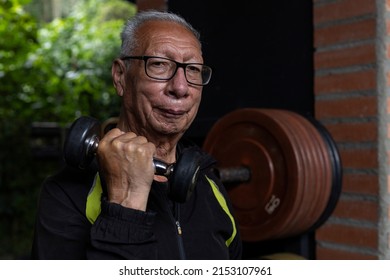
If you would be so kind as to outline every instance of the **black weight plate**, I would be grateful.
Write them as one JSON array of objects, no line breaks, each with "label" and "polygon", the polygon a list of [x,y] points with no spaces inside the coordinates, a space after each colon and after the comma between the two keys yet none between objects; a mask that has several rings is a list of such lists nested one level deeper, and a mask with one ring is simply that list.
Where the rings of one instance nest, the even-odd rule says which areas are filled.
[{"label": "black weight plate", "polygon": [[87,149],[89,141],[95,137],[100,137],[100,122],[96,119],[92,117],[86,116],[82,116],[75,120],[72,124],[70,128],[67,136],[64,143],[63,152],[64,159],[67,165],[81,169],[85,169],[92,161],[94,157],[94,153],[88,153]]}]

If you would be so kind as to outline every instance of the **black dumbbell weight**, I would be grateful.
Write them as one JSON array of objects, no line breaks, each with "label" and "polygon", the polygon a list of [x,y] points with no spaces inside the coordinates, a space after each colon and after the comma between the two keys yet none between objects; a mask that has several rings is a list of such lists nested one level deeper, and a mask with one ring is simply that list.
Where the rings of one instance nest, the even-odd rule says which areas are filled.
[{"label": "black dumbbell weight", "polygon": [[[87,116],[82,116],[75,120],[71,126],[64,143],[63,153],[66,164],[73,167],[81,169],[86,169],[91,163],[95,157],[99,142],[101,129],[101,124],[97,119]],[[190,196],[193,191],[197,181],[201,157],[200,153],[192,149],[185,149],[181,154],[176,164],[169,164],[157,159],[153,159],[153,163],[155,168],[155,174],[167,177],[169,182],[169,194],[176,202],[185,202]]]},{"label": "black dumbbell weight", "polygon": [[72,123],[64,143],[63,152],[64,158],[67,165],[81,169],[86,169],[90,165],[94,158],[97,147],[99,142],[100,132],[100,123],[97,119],[90,117],[86,116],[82,116]]}]

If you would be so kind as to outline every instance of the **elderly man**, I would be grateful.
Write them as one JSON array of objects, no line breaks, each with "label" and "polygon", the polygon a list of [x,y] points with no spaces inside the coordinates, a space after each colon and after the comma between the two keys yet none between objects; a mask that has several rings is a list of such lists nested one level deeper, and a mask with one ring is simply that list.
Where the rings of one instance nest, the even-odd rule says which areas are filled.
[{"label": "elderly man", "polygon": [[[203,86],[207,85],[211,77],[211,68],[204,64],[198,32],[180,16],[167,12],[148,11],[139,13],[125,25],[121,34],[122,44],[120,56],[113,62],[112,69],[113,82],[118,95],[122,98],[122,106],[117,127],[106,133],[99,143],[97,150],[98,168],[83,170],[67,167],[44,182],[38,210],[32,255],[33,259],[240,259],[242,250],[238,229],[226,191],[213,172],[214,159],[192,144],[181,138],[196,116],[201,99]],[[153,164],[154,158],[170,163],[176,162],[183,151],[190,146],[201,154],[199,173],[195,188],[186,201],[176,201],[169,194],[171,182],[165,177],[156,175]]]}]

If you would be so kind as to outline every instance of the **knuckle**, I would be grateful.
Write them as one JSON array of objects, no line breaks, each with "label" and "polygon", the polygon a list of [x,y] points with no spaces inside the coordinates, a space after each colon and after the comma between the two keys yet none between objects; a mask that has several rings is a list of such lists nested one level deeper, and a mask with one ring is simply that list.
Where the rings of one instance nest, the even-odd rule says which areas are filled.
[{"label": "knuckle", "polygon": [[117,150],[121,149],[122,143],[121,139],[117,137],[118,138],[114,138],[111,142],[111,147],[116,150]]}]

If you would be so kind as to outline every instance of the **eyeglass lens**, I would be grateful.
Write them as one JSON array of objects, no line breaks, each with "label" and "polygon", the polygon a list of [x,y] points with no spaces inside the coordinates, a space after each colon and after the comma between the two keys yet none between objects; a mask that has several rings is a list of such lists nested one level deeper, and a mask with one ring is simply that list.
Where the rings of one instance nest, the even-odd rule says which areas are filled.
[{"label": "eyeglass lens", "polygon": [[151,57],[147,59],[145,67],[146,70],[146,74],[152,78],[158,79],[167,80],[171,79],[175,74],[179,66],[185,69],[185,75],[188,82],[198,85],[204,85],[208,83],[210,79],[211,75],[211,68],[207,66],[200,64],[181,64],[172,60],[161,58]]}]

